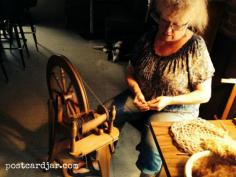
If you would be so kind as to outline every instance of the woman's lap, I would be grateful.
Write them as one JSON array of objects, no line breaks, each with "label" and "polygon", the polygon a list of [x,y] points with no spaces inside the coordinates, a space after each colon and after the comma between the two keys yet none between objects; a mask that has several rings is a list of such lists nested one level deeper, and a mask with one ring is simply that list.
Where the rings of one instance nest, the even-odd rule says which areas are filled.
[{"label": "woman's lap", "polygon": [[155,174],[159,172],[161,168],[162,164],[160,156],[150,130],[150,122],[155,121],[153,122],[164,121],[179,121],[187,119],[191,119],[195,117],[190,113],[184,113],[162,112],[157,112],[153,111],[145,112],[140,112],[133,104],[133,100],[132,93],[127,90],[122,93],[111,100],[110,100],[104,104],[109,108],[113,105],[115,105],[117,111],[115,123],[113,124],[121,130],[124,124],[131,121],[138,120],[145,122],[143,126],[142,133],[141,141],[137,148],[140,152],[138,159],[136,164],[140,171],[147,174]]},{"label": "woman's lap", "polygon": [[132,92],[128,90],[127,90],[110,100],[104,103],[104,104],[108,109],[112,109],[111,108],[114,104],[116,108],[116,118],[114,122],[114,126],[118,127],[121,131],[121,129],[126,122],[129,122],[143,118],[142,117],[143,113],[138,110],[133,103],[133,99]]}]

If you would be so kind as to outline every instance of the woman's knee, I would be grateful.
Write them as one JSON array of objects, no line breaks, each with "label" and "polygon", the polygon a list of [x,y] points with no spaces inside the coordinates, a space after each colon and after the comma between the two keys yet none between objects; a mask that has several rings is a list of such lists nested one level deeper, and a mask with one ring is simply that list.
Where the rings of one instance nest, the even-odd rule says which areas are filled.
[{"label": "woman's knee", "polygon": [[133,102],[132,93],[128,90],[125,91],[120,94],[109,100],[104,102],[104,105],[109,109],[111,109],[113,105],[116,107],[116,110],[119,114],[119,112],[123,113],[121,112],[131,112],[136,110],[135,105],[134,107]]},{"label": "woman's knee", "polygon": [[116,117],[113,125],[121,129],[127,121],[134,119],[138,117],[139,117],[139,112],[135,106],[134,107],[132,93],[128,90],[125,91],[113,98],[105,102],[104,104],[110,111],[113,105],[116,107]]}]

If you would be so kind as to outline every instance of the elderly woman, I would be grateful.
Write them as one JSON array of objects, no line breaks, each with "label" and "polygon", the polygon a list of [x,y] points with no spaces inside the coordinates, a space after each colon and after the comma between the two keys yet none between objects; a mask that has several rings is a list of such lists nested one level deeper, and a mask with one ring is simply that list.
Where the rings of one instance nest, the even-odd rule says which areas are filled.
[{"label": "elderly woman", "polygon": [[161,159],[155,144],[149,128],[150,121],[178,121],[186,119],[192,119],[198,117],[200,104],[208,102],[211,96],[211,79],[215,71],[210,58],[203,38],[199,34],[203,32],[208,20],[207,11],[207,0],[156,0],[156,7],[159,15],[158,20],[158,27],[150,30],[143,36],[136,46],[134,56],[131,60],[131,64],[128,68],[126,79],[129,89],[111,100],[107,105],[116,105],[117,109],[117,117],[115,123],[116,126],[121,128],[126,121],[138,120],[143,120],[144,124],[142,133],[141,142],[137,148],[140,152],[136,165],[141,172],[141,176],[158,176],[162,165]]}]

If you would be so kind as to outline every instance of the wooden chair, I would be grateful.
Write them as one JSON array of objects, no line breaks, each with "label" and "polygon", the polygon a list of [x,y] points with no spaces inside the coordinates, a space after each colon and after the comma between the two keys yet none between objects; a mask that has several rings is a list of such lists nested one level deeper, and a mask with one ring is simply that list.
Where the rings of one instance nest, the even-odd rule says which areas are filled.
[{"label": "wooden chair", "polygon": [[[26,43],[26,39],[24,34],[22,26],[19,19],[23,12],[23,5],[21,1],[15,0],[1,0],[0,3],[0,21],[1,25],[0,32],[4,35],[0,35],[0,41],[1,45],[4,42],[9,42],[10,46],[10,48],[3,47],[5,48],[2,49],[11,49],[9,50],[15,49],[19,51],[19,53],[24,70],[25,68],[25,61],[23,53],[23,47],[25,48],[27,53],[29,53],[28,48]],[[16,47],[12,47],[13,45],[14,40],[15,40],[17,45]],[[22,46],[21,40],[22,38],[23,44]]]},{"label": "wooden chair", "polygon": [[0,56],[0,64],[4,77],[6,82],[8,82],[8,76],[4,65],[3,64],[3,60],[1,56],[1,53]]},{"label": "wooden chair", "polygon": [[229,99],[228,97],[227,103],[224,110],[222,115],[221,118],[222,119],[224,120],[225,119],[229,118],[229,116],[233,111],[232,109],[234,105],[236,100],[235,101],[236,95],[236,80],[235,78],[232,78],[228,79],[222,79],[221,82],[224,83],[233,84],[233,87],[230,94]]}]

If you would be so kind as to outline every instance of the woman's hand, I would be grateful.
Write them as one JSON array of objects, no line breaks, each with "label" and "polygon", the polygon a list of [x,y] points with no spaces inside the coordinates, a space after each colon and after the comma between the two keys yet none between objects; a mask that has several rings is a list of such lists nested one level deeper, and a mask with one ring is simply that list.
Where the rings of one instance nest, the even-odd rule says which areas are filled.
[{"label": "woman's hand", "polygon": [[144,112],[144,111],[148,111],[149,109],[149,107],[147,103],[143,94],[141,93],[137,93],[139,94],[136,94],[133,102],[136,107],[141,111]]},{"label": "woman's hand", "polygon": [[165,96],[160,96],[147,102],[148,105],[150,110],[155,110],[160,111],[166,107],[166,106],[170,105],[171,101],[171,97]]}]

